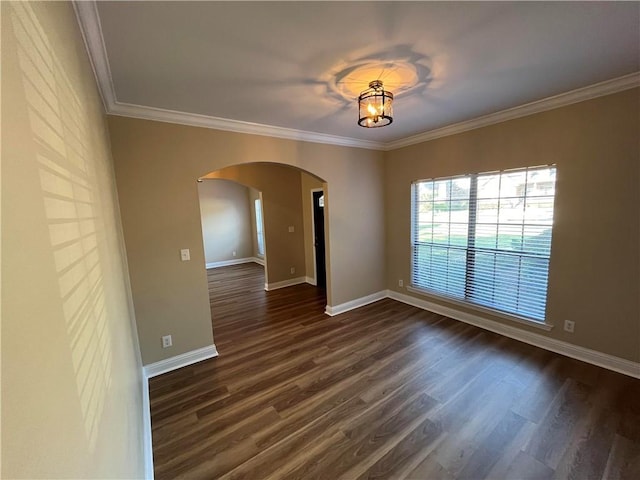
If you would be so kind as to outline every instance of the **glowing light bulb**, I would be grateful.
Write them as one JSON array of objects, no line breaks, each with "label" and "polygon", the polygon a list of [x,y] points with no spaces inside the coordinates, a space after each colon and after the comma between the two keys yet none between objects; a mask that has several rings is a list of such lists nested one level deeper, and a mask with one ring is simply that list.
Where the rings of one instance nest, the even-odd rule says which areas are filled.
[{"label": "glowing light bulb", "polygon": [[367,108],[368,112],[372,115],[378,115],[378,113],[376,109],[373,105],[369,103],[367,106]]}]

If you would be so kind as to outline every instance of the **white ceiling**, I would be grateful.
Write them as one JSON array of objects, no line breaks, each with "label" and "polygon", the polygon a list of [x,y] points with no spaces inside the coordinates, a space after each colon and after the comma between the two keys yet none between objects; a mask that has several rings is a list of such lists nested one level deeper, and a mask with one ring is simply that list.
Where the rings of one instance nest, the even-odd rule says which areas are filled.
[{"label": "white ceiling", "polygon": [[[117,102],[378,142],[387,143],[640,71],[640,2],[503,2],[444,3],[408,2],[99,2],[97,6],[113,93]],[[393,77],[394,66],[402,66],[398,71],[414,70],[416,85],[396,96],[392,126],[369,130],[358,126],[355,96],[360,85],[345,84],[355,67],[381,69],[383,79]]]}]

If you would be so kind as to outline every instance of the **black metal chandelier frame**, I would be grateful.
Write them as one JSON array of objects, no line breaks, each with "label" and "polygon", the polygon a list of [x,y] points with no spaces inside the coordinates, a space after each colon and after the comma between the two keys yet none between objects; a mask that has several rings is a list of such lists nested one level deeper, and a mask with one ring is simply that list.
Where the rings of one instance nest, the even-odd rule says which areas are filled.
[{"label": "black metal chandelier frame", "polygon": [[369,83],[369,88],[361,93],[358,98],[359,112],[358,124],[363,127],[368,128],[376,128],[388,125],[393,122],[393,114],[392,105],[394,96],[391,92],[384,90],[382,80],[375,80]]}]

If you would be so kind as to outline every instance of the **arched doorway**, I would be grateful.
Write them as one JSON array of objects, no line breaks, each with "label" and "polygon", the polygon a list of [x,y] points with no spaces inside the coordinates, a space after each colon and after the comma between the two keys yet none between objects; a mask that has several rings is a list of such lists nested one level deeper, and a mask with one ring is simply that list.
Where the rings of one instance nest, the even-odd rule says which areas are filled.
[{"label": "arched doorway", "polygon": [[[330,270],[327,265],[328,221],[324,211],[328,203],[328,185],[323,180],[299,168],[273,163],[250,163],[227,167],[211,172],[201,177],[198,186],[201,208],[203,240],[206,264],[209,269],[253,262],[264,264],[264,289],[270,291],[306,283],[321,289],[326,301],[326,288],[330,281]],[[247,277],[255,281],[255,268],[247,266],[246,271],[254,274]],[[250,230],[251,242],[246,241],[246,232]],[[249,252],[243,245],[248,243],[253,247]],[[245,241],[241,239],[239,230],[243,230]],[[216,274],[216,284],[220,282],[220,275]],[[216,251],[212,248],[214,244],[220,248]],[[233,271],[238,275],[240,266]],[[208,279],[214,278],[209,270]],[[235,244],[228,239],[238,240]],[[264,249],[260,253],[261,242]],[[211,228],[217,225],[218,231]]]}]

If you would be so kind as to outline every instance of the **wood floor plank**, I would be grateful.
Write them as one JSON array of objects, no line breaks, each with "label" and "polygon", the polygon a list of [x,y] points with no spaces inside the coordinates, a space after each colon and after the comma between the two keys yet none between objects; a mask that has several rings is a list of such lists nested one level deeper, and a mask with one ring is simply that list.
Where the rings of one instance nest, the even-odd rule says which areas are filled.
[{"label": "wood floor plank", "polygon": [[588,407],[587,401],[591,392],[591,388],[572,379],[568,379],[552,403],[551,408],[541,423],[526,450],[527,453],[554,470],[558,465],[568,446],[571,439],[575,433],[575,428],[582,416],[586,415]]},{"label": "wood floor plank", "polygon": [[154,422],[157,424],[163,420],[178,415],[182,415],[187,412],[191,413],[199,409],[204,404],[216,401],[225,398],[229,396],[229,391],[227,386],[219,386],[203,392],[188,391],[183,393],[180,398],[173,401],[166,401],[161,405],[158,404],[154,409]]},{"label": "wood floor plank", "polygon": [[151,379],[149,385],[156,479],[350,479],[360,478],[429,480],[478,479],[633,479],[640,478],[640,381],[527,345],[499,335],[388,299],[332,317],[325,315],[325,291],[306,284],[265,292],[263,268],[253,263],[207,270],[213,326],[219,356]]},{"label": "wood floor plank", "polygon": [[601,479],[616,480],[632,478],[637,478],[640,467],[640,443],[634,442],[622,436],[616,435],[610,453],[606,467]]},{"label": "wood floor plank", "polygon": [[[421,394],[408,402],[390,409],[388,404],[379,410],[370,411],[371,415],[360,416],[354,424],[348,424],[340,429],[346,438],[339,447],[328,449],[320,452],[310,461],[300,465],[294,470],[287,472],[287,478],[300,479],[357,478],[367,463],[373,464],[379,459],[374,456],[389,444],[397,443],[401,438],[399,434],[427,412],[437,403],[425,394]],[[385,410],[392,410],[390,415],[384,414]],[[383,456],[386,451],[378,456]]]},{"label": "wood floor plank", "polygon": [[311,412],[304,411],[302,415],[286,418],[281,421],[271,429],[266,429],[253,436],[257,445],[262,448],[267,448],[274,445],[279,445],[284,441],[288,442],[295,438],[300,434],[305,434],[308,430],[313,429],[318,431],[339,428],[343,423],[367,410],[370,407],[358,397],[352,397],[347,400],[337,405],[331,405],[331,408],[324,408],[317,411]]},{"label": "wood floor plank", "polygon": [[462,393],[443,405],[440,409],[436,409],[430,418],[435,422],[441,425],[444,430],[450,433],[447,437],[432,453],[432,458],[458,479],[464,473],[466,465],[471,461],[480,464],[492,464],[498,460],[492,457],[493,451],[480,452],[485,454],[490,458],[478,457],[477,451],[487,442],[487,437],[503,420],[505,416],[511,414],[508,410],[513,403],[519,392],[516,386],[498,379],[486,380],[492,377],[489,369],[484,374],[476,378],[472,384]]},{"label": "wood floor plank", "polygon": [[377,461],[360,476],[358,480],[375,479],[404,478],[441,442],[445,436],[440,425],[435,424],[431,420],[427,418],[382,457]]},{"label": "wood floor plank", "polygon": [[[261,452],[248,461],[237,467],[222,478],[227,479],[241,479],[264,478],[279,470],[292,469],[296,467],[299,456],[304,452],[305,458],[309,455],[308,449],[310,444],[314,444],[318,448],[326,441],[330,446],[332,441],[343,441],[346,436],[336,427],[342,420],[359,411],[363,408],[364,402],[357,398],[353,398],[312,421],[305,424],[295,424],[293,428],[276,431],[275,436],[277,440],[273,441],[274,435],[263,436],[261,440],[255,440]],[[286,420],[283,425],[291,425]]]},{"label": "wood floor plank", "polygon": [[457,477],[461,479],[472,480],[476,478],[486,478],[493,467],[503,454],[504,451],[517,436],[526,423],[524,418],[508,410],[496,426],[484,439],[480,440],[480,445],[473,453],[458,476]]},{"label": "wood floor plank", "polygon": [[600,478],[605,470],[620,419],[620,415],[613,406],[612,400],[618,395],[622,386],[617,377],[609,377],[604,389],[593,389],[588,400],[591,407],[586,414],[579,421],[577,425],[578,431],[571,438],[563,456],[555,469],[557,478]]},{"label": "wood floor plank", "polygon": [[523,451],[520,451],[507,471],[505,478],[509,478],[525,480],[542,480],[553,479],[555,471],[546,465]]},{"label": "wood floor plank", "polygon": [[405,477],[408,480],[452,480],[456,478],[429,454],[424,460]]},{"label": "wood floor plank", "polygon": [[492,479],[506,479],[511,478],[506,474],[516,458],[529,442],[537,425],[527,420],[526,422],[512,441],[504,447],[498,459],[493,465],[491,469],[487,474],[485,478]]},{"label": "wood floor plank", "polygon": [[[271,407],[260,412],[237,423],[234,427],[223,432],[212,432],[204,438],[198,438],[182,437],[180,442],[181,454],[176,455],[175,444],[162,448],[156,449],[154,460],[157,464],[157,469],[165,476],[176,475],[186,472],[196,466],[191,459],[205,453],[208,457],[220,457],[226,454],[231,447],[240,443],[244,444],[243,450],[254,452],[251,456],[255,455],[257,448],[251,438],[251,434],[263,427],[278,420],[278,415]],[[227,463],[216,465],[217,473],[232,469],[236,464]],[[214,470],[210,466],[204,469],[213,474]]]}]

